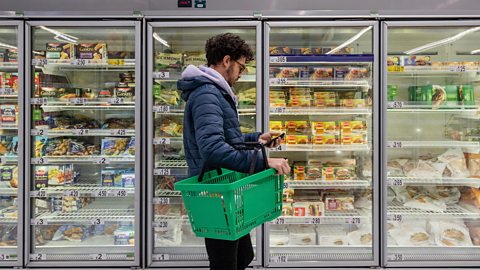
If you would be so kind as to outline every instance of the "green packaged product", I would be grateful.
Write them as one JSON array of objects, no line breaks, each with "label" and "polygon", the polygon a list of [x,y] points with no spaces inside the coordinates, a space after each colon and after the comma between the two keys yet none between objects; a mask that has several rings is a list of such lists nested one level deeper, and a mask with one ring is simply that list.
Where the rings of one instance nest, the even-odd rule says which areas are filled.
[{"label": "green packaged product", "polygon": [[409,101],[422,101],[422,87],[420,86],[411,86],[408,88],[409,96]]},{"label": "green packaged product", "polygon": [[475,105],[474,89],[472,85],[461,85],[457,86],[457,98],[459,102],[465,105]]},{"label": "green packaged product", "polygon": [[457,86],[455,85],[447,85],[445,86],[446,96],[446,101],[450,101],[449,103],[453,105],[452,101],[457,101],[457,97],[458,95],[457,90]]},{"label": "green packaged product", "polygon": [[388,85],[387,94],[387,100],[390,101],[394,101],[395,98],[398,94],[398,86],[396,85]]}]

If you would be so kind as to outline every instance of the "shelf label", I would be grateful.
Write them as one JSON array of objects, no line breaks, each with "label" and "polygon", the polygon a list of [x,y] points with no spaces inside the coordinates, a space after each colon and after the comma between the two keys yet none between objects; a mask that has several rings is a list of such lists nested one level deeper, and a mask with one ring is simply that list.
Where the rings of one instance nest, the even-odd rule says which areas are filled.
[{"label": "shelf label", "polygon": [[9,259],[9,255],[5,254],[0,254],[0,261],[4,261]]},{"label": "shelf label", "polygon": [[154,138],[153,143],[156,145],[169,145],[171,142],[170,138],[160,137],[158,138]]},{"label": "shelf label", "polygon": [[286,113],[286,108],[284,107],[274,107],[273,110],[270,110],[274,113]]},{"label": "shelf label", "polygon": [[41,66],[47,65],[48,63],[48,59],[32,59],[32,65]]},{"label": "shelf label", "polygon": [[399,214],[392,214],[387,217],[389,217],[388,220],[396,222],[402,222],[403,218],[403,216]]},{"label": "shelf label", "polygon": [[357,217],[352,217],[350,218],[346,218],[345,221],[346,224],[361,224],[361,218]]},{"label": "shelf label", "polygon": [[31,261],[42,261],[47,260],[46,254],[30,254],[29,258],[30,258]]},{"label": "shelf label", "polygon": [[387,107],[390,109],[399,109],[403,108],[404,104],[404,102],[400,101],[394,101],[392,102],[388,102]]},{"label": "shelf label", "polygon": [[7,161],[6,157],[0,157],[0,164],[6,164],[7,162]]},{"label": "shelf label", "polygon": [[96,218],[92,220],[91,221],[91,225],[104,225],[105,223],[106,222],[102,219],[100,218]]},{"label": "shelf label", "polygon": [[277,225],[287,224],[285,222],[285,219],[281,217],[277,218],[276,218],[273,223]]},{"label": "shelf label", "polygon": [[288,257],[286,255],[282,255],[280,256],[274,256],[270,257],[270,262],[279,263],[284,263],[288,262]]},{"label": "shelf label", "polygon": [[284,181],[284,187],[282,188],[287,189],[288,189],[290,185],[289,186],[289,182]]},{"label": "shelf label", "polygon": [[108,194],[107,190],[101,190],[97,191],[93,193],[92,192],[92,196],[97,197],[107,197],[108,195]]},{"label": "shelf label", "polygon": [[391,66],[388,66],[387,69],[388,72],[404,72],[405,69],[404,66],[400,66],[395,65]]},{"label": "shelf label", "polygon": [[87,99],[85,98],[73,98],[69,99],[69,101],[70,103],[80,105],[84,105],[87,101]]},{"label": "shelf label", "polygon": [[154,227],[161,228],[168,228],[168,221],[158,221],[160,222],[156,222],[156,226]]},{"label": "shelf label", "polygon": [[111,129],[110,132],[111,135],[121,136],[125,136],[126,134],[126,130],[124,129]]},{"label": "shelf label", "polygon": [[160,113],[166,113],[170,112],[170,106],[161,105],[159,106],[154,106],[153,108],[153,112]]},{"label": "shelf label", "polygon": [[110,159],[105,157],[103,157],[95,159],[95,163],[98,164],[110,164]]},{"label": "shelf label", "polygon": [[314,217],[305,221],[307,222],[305,223],[310,224],[322,224],[322,219],[319,217]]},{"label": "shelf label", "polygon": [[84,66],[88,64],[87,59],[76,59],[72,60],[70,64],[72,65],[79,66]]},{"label": "shelf label", "polygon": [[35,129],[31,130],[31,135],[34,136],[44,136],[48,135],[48,131],[43,129]]},{"label": "shelf label", "polygon": [[402,141],[388,141],[387,143],[387,147],[392,148],[403,148],[403,144]]},{"label": "shelf label", "polygon": [[45,190],[41,190],[37,191],[33,191],[29,194],[31,194],[31,197],[47,197],[47,191]]},{"label": "shelf label", "polygon": [[101,253],[97,254],[91,254],[90,256],[90,260],[105,260],[107,259],[107,255],[104,253]]},{"label": "shelf label", "polygon": [[284,85],[288,83],[288,79],[286,78],[270,78],[270,84],[277,85]]},{"label": "shelf label", "polygon": [[392,254],[388,256],[390,261],[403,261],[404,259],[404,258],[403,254]]},{"label": "shelf label", "polygon": [[154,74],[154,78],[157,79],[166,79],[170,78],[170,73],[168,72],[155,72]]},{"label": "shelf label", "polygon": [[31,225],[48,225],[48,221],[44,219],[40,218],[36,219],[32,219],[31,221]]},{"label": "shelf label", "polygon": [[48,159],[44,157],[40,157],[42,158],[32,158],[31,160],[31,164],[38,165],[44,164],[48,164]]},{"label": "shelf label", "polygon": [[466,72],[466,70],[467,70],[465,65],[461,65],[457,66],[451,66],[450,69],[451,72]]},{"label": "shelf label", "polygon": [[124,98],[121,98],[118,97],[114,98],[109,98],[107,102],[110,104],[123,104],[124,102]]},{"label": "shelf label", "polygon": [[80,192],[77,190],[71,190],[67,191],[64,191],[64,196],[77,197],[78,197],[80,196]]},{"label": "shelf label", "polygon": [[155,260],[160,261],[166,261],[170,260],[169,255],[170,254],[156,254],[154,255],[155,259]]},{"label": "shelf label", "polygon": [[156,198],[156,200],[157,204],[162,204],[166,205],[170,204],[170,198],[166,197],[160,197]]},{"label": "shelf label", "polygon": [[89,133],[89,129],[73,129],[71,130],[72,134],[81,136],[82,135],[88,135]]},{"label": "shelf label", "polygon": [[285,150],[286,147],[282,145],[278,145],[277,147],[273,148],[269,148],[270,151],[281,151]]},{"label": "shelf label", "polygon": [[402,179],[388,179],[388,182],[390,186],[404,186],[404,183]]},{"label": "shelf label", "polygon": [[287,63],[287,57],[285,56],[271,56],[270,59],[270,63]]},{"label": "shelf label", "polygon": [[128,194],[126,190],[122,189],[121,190],[117,190],[113,191],[112,192],[113,197],[126,197]]},{"label": "shelf label", "polygon": [[154,171],[154,175],[171,175],[171,170],[169,169],[155,169]]},{"label": "shelf label", "polygon": [[0,88],[0,95],[9,95],[7,96],[14,95],[15,93],[15,89],[11,88]]},{"label": "shelf label", "polygon": [[32,98],[31,100],[31,104],[36,105],[40,105],[45,104],[49,101],[48,100],[47,98]]}]

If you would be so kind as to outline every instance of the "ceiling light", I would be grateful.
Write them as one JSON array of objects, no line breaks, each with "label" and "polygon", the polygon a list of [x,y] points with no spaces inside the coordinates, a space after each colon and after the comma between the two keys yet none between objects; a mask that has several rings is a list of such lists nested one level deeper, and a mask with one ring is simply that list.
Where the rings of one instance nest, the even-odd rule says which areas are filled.
[{"label": "ceiling light", "polygon": [[480,49],[475,49],[477,50],[473,50],[469,53],[472,54],[476,54],[480,53]]},{"label": "ceiling light", "polygon": [[364,34],[373,28],[370,26],[363,29],[358,33],[354,36],[343,43],[335,48],[326,53],[327,55],[332,54],[338,51],[352,43],[362,36]]},{"label": "ceiling light", "polygon": [[170,46],[167,41],[166,41],[160,37],[157,33],[153,33],[153,35],[154,39],[163,44],[164,46],[169,47],[170,47]]},{"label": "ceiling light", "polygon": [[39,26],[39,28],[40,28],[51,33],[55,35],[54,39],[61,41],[65,41],[73,43],[76,43],[78,39],[78,37],[73,36],[47,27],[43,26]]},{"label": "ceiling light", "polygon": [[0,41],[0,47],[3,47],[13,49],[19,49],[16,47],[5,43],[1,43]]}]

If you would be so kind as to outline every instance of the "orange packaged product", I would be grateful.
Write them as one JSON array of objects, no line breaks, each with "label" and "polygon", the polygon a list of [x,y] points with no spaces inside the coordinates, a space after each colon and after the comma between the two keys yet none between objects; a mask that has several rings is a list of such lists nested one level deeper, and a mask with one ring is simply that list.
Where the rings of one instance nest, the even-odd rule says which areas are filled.
[{"label": "orange packaged product", "polygon": [[341,127],[342,134],[350,134],[352,131],[352,126],[350,121],[342,121],[340,124],[340,129]]},{"label": "orange packaged product", "polygon": [[312,143],[315,145],[322,145],[324,144],[324,140],[323,135],[318,135],[314,136]]},{"label": "orange packaged product", "polygon": [[287,135],[286,138],[286,144],[293,144],[293,145],[297,144],[296,136],[294,135]]},{"label": "orange packaged product", "polygon": [[297,135],[296,138],[296,143],[299,144],[307,144],[309,143],[309,139],[308,135]]},{"label": "orange packaged product", "polygon": [[305,180],[306,174],[306,169],[305,165],[294,165],[294,180]]},{"label": "orange packaged product", "polygon": [[286,124],[287,131],[290,133],[295,133],[299,134],[306,133],[308,129],[308,121],[287,121]]},{"label": "orange packaged product", "polygon": [[324,122],[312,122],[312,133],[315,134],[323,134],[324,132]]},{"label": "orange packaged product", "polygon": [[366,139],[364,134],[360,134],[352,133],[351,134],[347,134],[343,135],[342,133],[341,140],[342,144],[346,145],[351,144],[364,144],[366,143]]},{"label": "orange packaged product", "polygon": [[317,99],[336,99],[337,95],[336,96],[336,92],[314,92],[314,97]]},{"label": "orange packaged product", "polygon": [[323,134],[323,144],[328,145],[334,145],[338,143],[338,136],[334,134]]},{"label": "orange packaged product", "polygon": [[353,132],[365,132],[367,129],[366,122],[364,121],[350,121],[351,128]]},{"label": "orange packaged product", "polygon": [[336,122],[332,121],[333,122],[323,122],[324,128],[324,133],[333,134],[338,134],[339,130],[339,128]]},{"label": "orange packaged product", "polygon": [[279,132],[283,131],[283,122],[281,121],[270,121],[269,124],[270,131],[275,131]]},{"label": "orange packaged product", "polygon": [[335,168],[333,167],[323,167],[322,170],[322,179],[324,180],[331,181],[335,179]]}]

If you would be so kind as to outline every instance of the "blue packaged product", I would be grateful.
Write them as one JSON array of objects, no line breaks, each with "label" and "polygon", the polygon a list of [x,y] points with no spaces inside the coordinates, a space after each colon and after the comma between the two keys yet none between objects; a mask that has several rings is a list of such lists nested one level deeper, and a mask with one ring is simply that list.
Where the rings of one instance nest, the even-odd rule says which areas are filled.
[{"label": "blue packaged product", "polygon": [[132,188],[135,187],[135,174],[133,173],[123,173],[121,176],[122,187],[128,188]]},{"label": "blue packaged product", "polygon": [[102,170],[101,174],[102,186],[114,186],[115,171],[113,170]]}]

